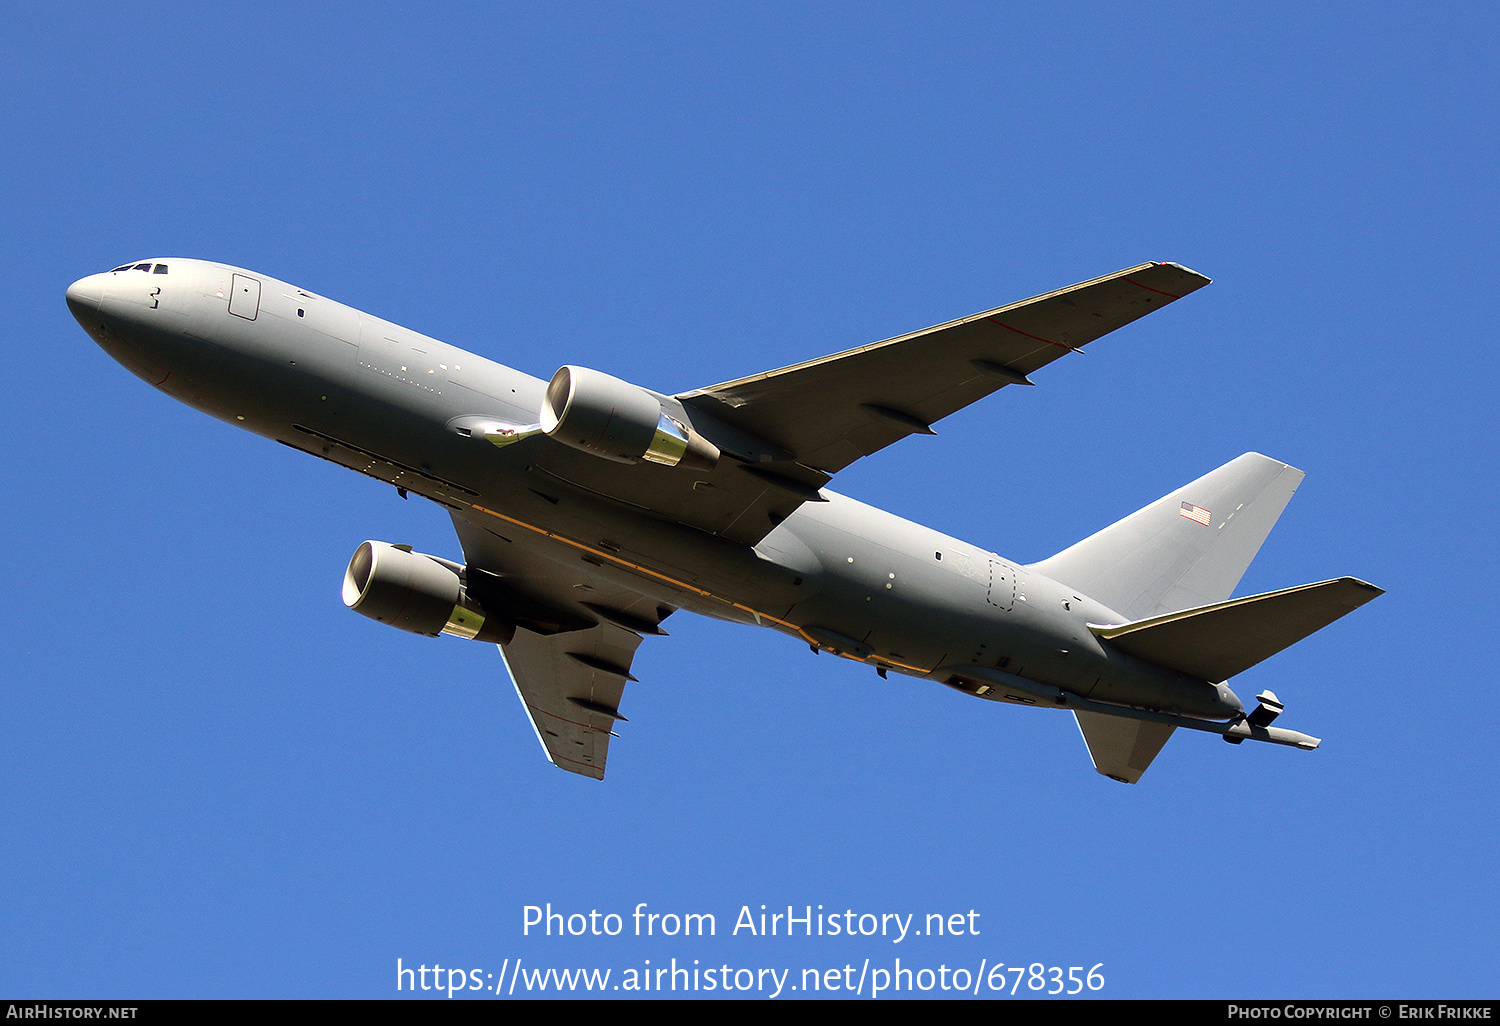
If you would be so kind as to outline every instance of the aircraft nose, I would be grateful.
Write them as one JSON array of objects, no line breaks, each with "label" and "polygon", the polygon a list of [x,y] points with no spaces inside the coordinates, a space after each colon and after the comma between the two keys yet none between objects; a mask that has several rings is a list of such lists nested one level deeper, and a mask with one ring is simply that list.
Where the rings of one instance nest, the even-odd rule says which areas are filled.
[{"label": "aircraft nose", "polygon": [[103,297],[105,274],[93,274],[80,279],[69,286],[66,291],[66,299],[69,307],[76,318],[97,312]]}]

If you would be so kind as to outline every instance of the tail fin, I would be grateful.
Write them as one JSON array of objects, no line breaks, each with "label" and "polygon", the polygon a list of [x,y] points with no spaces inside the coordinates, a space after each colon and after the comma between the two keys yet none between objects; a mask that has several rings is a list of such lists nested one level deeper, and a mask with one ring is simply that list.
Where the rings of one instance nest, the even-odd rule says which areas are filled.
[{"label": "tail fin", "polygon": [[1030,568],[1098,600],[1133,622],[1228,599],[1305,475],[1301,471],[1257,453],[1247,453],[1082,541]]}]

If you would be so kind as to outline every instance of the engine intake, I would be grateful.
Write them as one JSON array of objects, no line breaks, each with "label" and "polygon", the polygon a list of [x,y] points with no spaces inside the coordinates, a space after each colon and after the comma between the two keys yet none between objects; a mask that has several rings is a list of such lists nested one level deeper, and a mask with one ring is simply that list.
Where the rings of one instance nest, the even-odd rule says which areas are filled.
[{"label": "engine intake", "polygon": [[462,576],[462,568],[433,557],[380,541],[366,541],[354,552],[345,575],[342,590],[343,601],[352,611],[409,632],[430,636],[446,633],[469,639],[502,644],[512,640],[515,625],[486,614],[482,607],[468,596]]},{"label": "engine intake", "polygon": [[543,432],[565,444],[615,462],[633,464],[643,461],[669,466],[683,465],[711,470],[719,456],[718,449],[693,432],[687,424],[669,415],[657,396],[640,387],[595,370],[565,365],[555,373],[547,387],[539,423]]}]

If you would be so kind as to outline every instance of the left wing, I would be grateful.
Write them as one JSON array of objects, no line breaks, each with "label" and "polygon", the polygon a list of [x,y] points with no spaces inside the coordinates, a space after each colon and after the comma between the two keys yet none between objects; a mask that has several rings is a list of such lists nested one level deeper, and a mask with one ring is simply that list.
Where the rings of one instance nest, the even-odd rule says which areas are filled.
[{"label": "left wing", "polygon": [[593,574],[586,562],[560,563],[514,544],[501,535],[455,511],[451,516],[465,552],[468,588],[488,609],[519,624],[512,640],[500,647],[514,685],[549,760],[562,769],[603,780],[613,723],[625,720],[619,709],[633,659],[643,633],[663,634],[658,624],[675,610]]},{"label": "left wing", "polygon": [[1031,384],[1027,375],[1090,342],[1207,284],[1209,279],[1176,264],[1150,263],[941,325],[822,358],[675,396],[689,417],[700,411],[760,446],[743,460],[724,458],[706,476],[648,463],[627,467],[558,445],[536,447],[537,458],[528,467],[541,490],[553,491],[561,486],[600,496],[741,544],[755,544],[805,501],[819,501],[819,489],[841,468],[912,433],[932,433],[931,424],[1009,384]]},{"label": "left wing", "polygon": [[911,433],[930,433],[930,425],[1008,384],[1030,384],[1027,374],[1209,283],[1206,277],[1174,263],[1149,263],[941,325],[808,362],[679,395],[679,399],[794,454],[798,463],[831,474]]}]

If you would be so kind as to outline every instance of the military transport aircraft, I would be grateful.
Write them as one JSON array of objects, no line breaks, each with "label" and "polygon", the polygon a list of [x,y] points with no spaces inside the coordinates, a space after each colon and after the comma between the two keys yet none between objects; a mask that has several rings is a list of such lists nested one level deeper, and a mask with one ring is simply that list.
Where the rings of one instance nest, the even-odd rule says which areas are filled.
[{"label": "military transport aircraft", "polygon": [[375,540],[358,546],[343,581],[343,601],[355,611],[406,631],[497,643],[546,755],[557,767],[601,780],[636,648],[678,609],[779,630],[819,651],[946,685],[979,699],[1071,710],[1099,773],[1134,784],[1177,727],[1309,749],[1319,739],[1271,725],[1283,706],[1267,691],[1250,714],[1224,682],[1382,593],[1351,577],[1231,600],[1230,595],[1304,475],[1262,454],[1247,453],[1052,557],[1026,566],[827,490],[836,472],[1004,387],[1029,384],[1039,368],[1209,283],[1175,263],[1151,263],[886,341],[710,387],[668,396],[585,367],[563,366],[546,382],[264,275],[199,259],[151,258],[80,279],[65,292],[72,314],[106,353],[161,392],[221,419],[446,506],[462,544],[464,564]]}]

